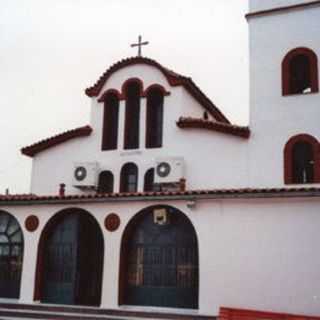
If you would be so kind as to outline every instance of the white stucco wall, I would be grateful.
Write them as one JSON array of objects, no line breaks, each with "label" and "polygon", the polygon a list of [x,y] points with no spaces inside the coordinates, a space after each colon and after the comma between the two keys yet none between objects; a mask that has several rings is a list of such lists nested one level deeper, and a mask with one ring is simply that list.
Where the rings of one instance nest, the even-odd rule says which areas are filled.
[{"label": "white stucco wall", "polygon": [[128,162],[134,162],[139,168],[138,190],[142,191],[145,172],[150,168],[155,166],[155,157],[181,157],[185,159],[186,169],[187,189],[221,188],[247,186],[247,140],[241,138],[201,129],[181,129],[177,127],[176,122],[182,116],[190,116],[198,118],[203,117],[204,108],[181,87],[171,87],[164,76],[158,69],[145,65],[135,65],[127,67],[116,72],[111,76],[101,91],[101,95],[106,89],[116,89],[120,91],[123,84],[128,78],[139,78],[143,80],[144,89],[153,84],[160,84],[171,94],[164,97],[163,144],[162,148],[150,149],[145,149],[146,117],[146,98],[141,98],[140,131],[140,148],[135,150],[123,150],[125,113],[125,100],[120,102],[119,114],[118,149],[109,151],[101,151],[103,116],[103,103],[98,103],[96,98],[92,99],[91,122],[93,133],[88,137],[75,139],[40,153],[34,157],[33,164],[31,192],[37,194],[57,194],[60,183],[66,183],[66,192],[69,194],[83,192],[72,187],[73,167],[74,162],[98,162],[101,170],[109,170],[113,172],[115,184],[114,188],[115,192],[119,191],[119,179],[122,166]]},{"label": "white stucco wall", "polygon": [[[73,162],[98,162],[102,170],[111,170],[115,178],[114,192],[119,191],[119,176],[121,168],[127,162],[135,162],[139,169],[139,183],[138,190],[142,192],[144,174],[150,167],[154,166],[156,157],[184,157],[186,166],[187,189],[258,187],[285,187],[284,181],[283,150],[286,143],[292,136],[305,133],[320,139],[320,130],[318,120],[320,97],[319,93],[302,95],[282,96],[281,79],[281,63],[286,53],[297,47],[309,47],[320,57],[320,47],[318,32],[320,28],[320,6],[314,6],[283,13],[249,18],[250,44],[250,128],[252,133],[249,140],[207,130],[193,129],[180,129],[175,125],[180,116],[202,117],[204,109],[188,93],[183,87],[171,87],[164,75],[155,67],[139,64],[120,69],[111,75],[101,91],[100,96],[106,89],[116,89],[120,91],[123,84],[128,78],[140,78],[144,84],[144,89],[153,84],[160,84],[171,93],[164,100],[163,148],[145,149],[145,136],[146,98],[141,98],[140,133],[140,147],[136,150],[123,150],[125,105],[125,101],[121,101],[120,108],[118,139],[118,150],[101,152],[103,109],[103,103],[98,103],[96,98],[92,98],[91,121],[93,132],[90,137],[76,139],[40,153],[34,157],[31,192],[38,194],[57,194],[59,183],[67,183],[66,191],[70,194],[82,192],[72,187]],[[251,1],[252,6],[257,2]]]},{"label": "white stucco wall", "polygon": [[320,20],[320,6],[306,9],[287,12],[280,15],[276,14],[249,18],[250,48],[250,127],[252,131],[252,135],[249,141],[250,159],[249,165],[250,171],[249,183],[258,187],[267,186],[284,186],[283,175],[283,150],[286,143],[292,136],[305,133],[320,139],[320,128],[317,120],[319,113],[320,97],[319,93],[300,95],[282,96],[281,69],[282,60],[289,51],[298,47],[307,47],[314,51],[320,58],[320,44],[319,40]]},{"label": "white stucco wall", "polygon": [[249,6],[250,12],[260,11],[261,10],[266,10],[281,7],[307,3],[313,1],[311,0],[269,0],[265,1],[261,0],[249,0]]},{"label": "white stucco wall", "polygon": [[[50,218],[56,213],[65,208],[76,207],[84,209],[95,216],[103,232],[105,244],[102,301],[101,307],[118,309],[118,287],[120,248],[121,238],[126,225],[135,214],[145,207],[156,204],[165,204],[178,208],[188,216],[196,230],[199,244],[199,314],[217,315],[220,306],[225,306],[301,314],[320,315],[320,284],[318,280],[320,264],[317,245],[320,240],[318,229],[320,222],[319,207],[320,199],[278,199],[198,200],[194,209],[188,209],[186,201],[130,202],[99,203],[68,205],[39,205],[0,207],[16,217],[22,226],[25,241],[24,259],[20,303],[32,303],[34,287],[37,247],[41,231]],[[109,212],[116,212],[121,218],[120,228],[114,232],[107,232],[103,225],[104,220]],[[37,215],[40,220],[40,227],[33,233],[25,231],[24,219],[31,214]],[[152,310],[146,306],[143,310]]]}]

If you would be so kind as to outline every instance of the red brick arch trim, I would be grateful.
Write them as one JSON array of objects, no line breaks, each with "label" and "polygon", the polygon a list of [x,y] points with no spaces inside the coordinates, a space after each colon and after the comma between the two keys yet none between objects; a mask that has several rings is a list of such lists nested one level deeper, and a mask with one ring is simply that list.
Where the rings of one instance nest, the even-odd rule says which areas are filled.
[{"label": "red brick arch trim", "polygon": [[165,89],[162,85],[157,84],[153,84],[148,87],[148,88],[144,90],[143,95],[145,97],[147,96],[150,91],[154,90],[158,90],[162,92],[163,96],[166,96],[170,95],[170,92]]},{"label": "red brick arch trim", "polygon": [[318,59],[316,54],[311,49],[303,47],[299,47],[294,49],[287,53],[282,62],[282,94],[285,96],[291,94],[290,89],[290,62],[293,57],[297,55],[304,55],[308,57],[310,62],[310,66],[311,88],[311,92],[314,93],[319,91],[318,68]]},{"label": "red brick arch trim", "polygon": [[131,82],[139,82],[141,90],[140,93],[141,97],[146,97],[149,91],[155,89],[159,90],[164,94],[162,95],[166,96],[170,95],[170,92],[163,87],[162,85],[158,84],[153,84],[144,89],[144,84],[142,80],[138,78],[131,78],[127,80],[126,80],[122,86],[121,92],[116,89],[109,89],[104,92],[98,100],[98,102],[104,102],[106,99],[108,95],[112,94],[118,97],[119,100],[125,100],[126,96],[125,95],[125,89],[128,83]]},{"label": "red brick arch trim", "polygon": [[121,93],[122,99],[126,99],[126,93],[128,84],[133,83],[135,83],[134,82],[139,84],[140,94],[141,97],[143,94],[143,89],[144,85],[143,81],[139,78],[129,78],[122,84]]},{"label": "red brick arch trim", "polygon": [[114,95],[120,100],[124,99],[123,98],[122,93],[121,93],[116,89],[109,89],[105,91],[98,100],[98,102],[105,102],[106,98],[110,95]]},{"label": "red brick arch trim", "polygon": [[318,140],[312,136],[307,134],[300,134],[290,138],[286,144],[284,150],[284,180],[285,184],[293,184],[294,182],[292,170],[292,163],[293,161],[292,156],[293,146],[298,142],[306,142],[311,144],[312,146],[315,159],[314,170],[314,183],[320,183],[320,144]]},{"label": "red brick arch trim", "polygon": [[206,110],[218,121],[226,123],[231,123],[227,118],[218,108],[201,90],[193,81],[190,77],[183,76],[163,66],[156,61],[145,57],[130,57],[122,60],[114,64],[106,70],[103,74],[94,85],[90,87],[85,90],[86,95],[90,97],[98,97],[105,84],[112,74],[123,68],[134,65],[141,64],[150,66],[155,68],[159,70],[164,76],[167,80],[170,86],[181,86]]}]

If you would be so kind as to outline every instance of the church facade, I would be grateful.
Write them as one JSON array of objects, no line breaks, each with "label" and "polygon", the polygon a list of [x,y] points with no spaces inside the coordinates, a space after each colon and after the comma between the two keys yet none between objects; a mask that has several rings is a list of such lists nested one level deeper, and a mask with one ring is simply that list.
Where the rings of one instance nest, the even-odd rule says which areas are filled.
[{"label": "church facade", "polygon": [[320,105],[318,68],[320,17],[320,1],[284,0],[251,0],[248,14],[250,57],[250,123],[249,127],[234,125],[191,79],[168,69],[155,60],[139,56],[122,60],[109,67],[95,83],[85,91],[91,102],[91,123],[22,148],[22,154],[33,158],[30,195],[0,195],[0,298],[22,305],[49,305],[90,306],[99,309],[118,311],[189,315],[195,317],[215,317],[223,307],[315,316],[320,314],[320,257],[317,253],[320,219],[320,130],[317,117]]}]

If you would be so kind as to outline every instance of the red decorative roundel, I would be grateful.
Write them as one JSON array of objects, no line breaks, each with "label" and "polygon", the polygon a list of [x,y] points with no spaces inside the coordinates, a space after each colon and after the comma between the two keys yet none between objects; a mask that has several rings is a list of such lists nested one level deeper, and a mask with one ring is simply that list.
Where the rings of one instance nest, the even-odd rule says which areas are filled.
[{"label": "red decorative roundel", "polygon": [[120,219],[118,215],[114,213],[112,213],[108,215],[107,216],[104,223],[107,230],[112,232],[117,230],[119,228],[120,224]]},{"label": "red decorative roundel", "polygon": [[25,226],[28,231],[31,232],[35,231],[38,227],[39,225],[39,221],[38,217],[34,215],[31,215],[27,217],[25,221]]}]

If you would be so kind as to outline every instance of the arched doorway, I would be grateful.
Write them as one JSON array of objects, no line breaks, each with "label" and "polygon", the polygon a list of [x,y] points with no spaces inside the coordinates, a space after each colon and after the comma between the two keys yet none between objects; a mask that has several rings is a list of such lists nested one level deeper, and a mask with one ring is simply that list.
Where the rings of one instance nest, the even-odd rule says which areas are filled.
[{"label": "arched doorway", "polygon": [[42,234],[39,245],[37,278],[35,295],[35,299],[46,303],[80,305],[100,305],[101,299],[102,272],[103,268],[104,242],[102,232],[94,217],[84,210],[80,209],[66,209],[59,213],[50,220],[46,226]]},{"label": "arched doorway", "polygon": [[198,308],[198,285],[199,281],[198,260],[198,246],[196,232],[190,221],[182,212],[175,208],[167,206],[152,206],[141,211],[133,218],[124,231],[121,246],[120,281],[119,303],[127,305],[168,307],[179,308]]},{"label": "arched doorway", "polygon": [[0,298],[19,298],[20,290],[24,243],[22,231],[18,222],[15,217],[8,213],[0,210]]}]

